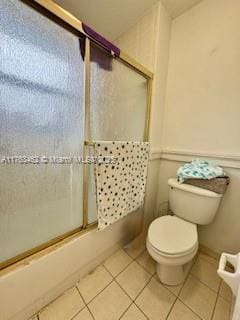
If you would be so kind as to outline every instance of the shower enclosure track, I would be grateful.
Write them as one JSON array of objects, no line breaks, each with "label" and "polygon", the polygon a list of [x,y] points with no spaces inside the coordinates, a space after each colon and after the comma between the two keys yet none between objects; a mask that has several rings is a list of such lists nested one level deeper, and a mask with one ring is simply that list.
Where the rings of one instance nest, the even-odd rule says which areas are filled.
[{"label": "shower enclosure track", "polygon": [[[84,138],[85,142],[83,148],[83,156],[87,156],[88,152],[88,147],[92,145],[90,133],[90,54],[90,42],[94,42],[98,45],[101,45],[85,33],[82,27],[82,22],[65,10],[51,0],[19,0],[30,6],[42,14],[48,17],[72,32],[81,38],[84,36],[86,37],[85,46],[85,117]],[[89,224],[88,219],[88,200],[89,178],[89,169],[87,165],[84,165],[83,170],[83,224],[82,226],[57,237],[43,244],[31,249],[4,262],[0,263],[0,267],[1,273],[5,272],[4,268],[9,267],[9,271],[12,265],[17,263],[17,265],[26,263],[30,260],[32,255],[37,255],[46,254],[43,250],[53,246],[59,246],[64,242],[78,236],[84,232],[96,227],[97,223],[96,222]],[[144,141],[149,141],[149,133],[151,109],[151,102],[153,78],[153,73],[121,50],[119,58],[114,58],[123,63],[140,74],[147,79],[147,111],[144,136]],[[41,90],[47,90],[50,88],[42,87]],[[27,84],[31,86],[32,82]],[[55,94],[60,94],[59,92],[55,92]]]}]

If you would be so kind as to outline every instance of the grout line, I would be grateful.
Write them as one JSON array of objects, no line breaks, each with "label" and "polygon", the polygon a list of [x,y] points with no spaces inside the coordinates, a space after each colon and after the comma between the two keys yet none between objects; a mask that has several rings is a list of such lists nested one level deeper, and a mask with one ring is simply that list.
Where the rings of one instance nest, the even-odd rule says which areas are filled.
[{"label": "grout line", "polygon": [[168,319],[176,303],[178,299],[175,295],[175,299],[166,317],[166,320]]},{"label": "grout line", "polygon": [[130,299],[132,302],[136,302],[135,301],[146,287],[150,282],[152,280],[153,276],[152,274],[149,279],[144,286],[139,292],[134,299],[130,297],[130,296],[125,290],[116,280],[117,279],[114,279],[117,284],[124,292]]},{"label": "grout line", "polygon": [[198,316],[199,319],[203,320],[201,316],[188,305],[184,302],[180,296],[181,293],[185,284],[187,281],[190,275],[190,273],[189,273],[185,280],[181,289],[178,295],[177,300],[178,300],[194,313],[197,317]]},{"label": "grout line", "polygon": [[[149,270],[139,263],[138,259],[145,251],[148,252],[146,246],[144,246],[144,249],[134,258],[130,256],[126,250],[126,248],[123,248],[123,249],[128,255],[128,256],[132,258],[134,262],[135,261],[139,265],[146,271],[150,274],[153,275],[155,272],[152,274]],[[149,255],[152,260],[156,263],[157,262],[153,260],[153,258]]]},{"label": "grout line", "polygon": [[145,288],[151,280],[153,278],[151,277],[150,277],[146,284],[144,286],[140,291],[135,298],[130,297],[130,296],[126,291],[116,279],[115,280],[118,285],[124,292],[131,300],[133,303]]},{"label": "grout line", "polygon": [[135,303],[136,300],[147,286],[151,281],[153,277],[153,275],[151,275],[149,279],[145,285],[136,296],[133,300]]},{"label": "grout line", "polygon": [[[111,281],[100,291],[87,303],[81,294],[79,289],[77,285],[69,289],[69,290],[75,287],[77,290],[84,303],[84,307],[75,314],[71,319],[72,320],[86,307],[90,313],[94,320],[94,317],[88,305],[100,294],[108,287],[115,282],[123,291],[127,295],[131,301],[131,303],[124,312],[119,319],[121,319],[127,311],[133,304],[144,314],[147,319],[149,319],[147,315],[144,312],[136,303],[137,298],[140,296],[143,291],[155,276],[156,273],[151,274],[144,266],[140,264],[137,260],[147,249],[145,248],[134,258],[129,254],[127,252],[125,248],[121,249],[132,259],[118,274],[114,276],[108,269],[104,264],[104,262],[101,264],[111,277]],[[146,272],[151,276],[144,286],[136,296],[133,300],[117,280],[117,277],[127,269],[134,261]],[[193,268],[198,260],[203,260],[211,265],[209,262],[199,257],[197,257],[190,268],[179,292],[177,295],[175,294],[159,281],[160,284],[172,294],[176,298],[168,313],[166,320],[168,318],[178,300],[196,315],[199,319],[203,319],[199,315],[186,304],[180,297],[180,295],[183,289],[185,284],[189,278],[191,276],[209,289],[216,294],[216,298],[214,307],[212,312],[211,319],[212,320],[214,315],[218,299],[220,296],[220,291],[222,280],[219,283],[217,292],[215,291],[191,273]],[[40,316],[39,315],[41,310],[45,309],[47,306],[51,304],[61,296],[61,295],[55,299],[41,309],[40,310],[37,315],[37,319],[40,320]],[[229,303],[229,301],[223,297],[221,297],[225,300]],[[63,295],[68,289],[61,294]]]},{"label": "grout line", "polygon": [[[107,271],[114,279],[120,275],[129,265],[130,267],[130,264],[135,260],[131,258],[132,259],[131,262],[128,263],[117,275],[113,275],[104,264],[104,262],[102,265]],[[109,259],[111,257],[110,255]]]},{"label": "grout line", "polygon": [[227,302],[231,304],[232,303],[233,295],[233,293],[231,299],[229,299],[225,297],[220,294],[221,286],[221,285],[224,281],[225,280],[221,280],[219,293],[218,296],[223,299]]},{"label": "grout line", "polygon": [[90,300],[89,301],[89,302],[85,304],[88,305],[100,294],[108,287],[114,282],[114,278],[100,291]]},{"label": "grout line", "polygon": [[115,278],[107,268],[104,264],[102,266],[104,267],[105,271],[107,271],[108,274],[114,279]]},{"label": "grout line", "polygon": [[[190,274],[196,279],[200,281],[198,282],[200,282],[206,286],[210,289],[217,294],[219,293],[219,291],[221,283],[221,279],[218,275],[219,281],[220,279],[217,290],[215,290],[212,288],[207,284],[202,281],[198,277],[191,273],[193,268],[193,267],[192,265],[190,272],[189,270],[189,274]],[[209,262],[199,257],[198,257],[195,262],[194,264],[194,266],[196,262],[200,260],[204,261],[205,262],[213,268],[215,269],[213,265],[214,264],[212,264]],[[217,276],[217,271],[216,274]]]},{"label": "grout line", "polygon": [[213,319],[215,312],[218,299],[218,297],[217,295],[215,302],[211,315],[211,318],[209,319]]},{"label": "grout line", "polygon": [[148,285],[151,281],[152,280],[154,275],[151,275],[151,276],[145,285],[140,291],[137,295],[133,300],[135,302],[140,295],[143,291]]},{"label": "grout line", "polygon": [[[106,286],[100,291],[87,303],[81,294],[79,289],[78,288],[77,284],[79,281],[72,287],[66,290],[60,295],[55,299],[39,310],[37,315],[38,319],[39,320],[40,320],[39,315],[39,313],[43,310],[49,305],[50,305],[67,291],[75,287],[77,290],[85,305],[88,309],[93,318],[94,320],[94,318],[88,306],[88,304],[89,304],[100,294],[109,286],[115,281],[120,287],[127,295],[131,300],[132,302],[133,300],[119,284],[116,280],[116,278],[132,264],[146,249],[142,249],[144,250],[135,258],[132,258],[123,248],[119,250],[123,250],[131,259],[131,262],[130,262],[116,275],[115,276],[111,274],[111,273],[104,264],[104,262],[96,267],[93,271],[98,267],[99,267],[101,264],[104,268],[112,278],[112,279],[108,284],[107,286]],[[77,312],[70,320],[73,320],[76,315],[81,312],[84,308],[83,308]],[[152,278],[153,275],[151,275],[150,279],[147,283],[146,285],[149,283]],[[112,254],[109,258],[117,252],[116,250],[116,252]],[[141,290],[140,294],[142,291],[146,286]],[[148,271],[147,272],[150,274]]]},{"label": "grout line", "polygon": [[68,319],[65,320],[74,320],[75,317],[79,314],[80,314],[80,313],[85,307],[84,305],[84,308],[80,310],[75,314],[73,315],[74,316]]},{"label": "grout line", "polygon": [[[156,272],[155,271],[152,273],[148,270],[146,270],[148,269],[144,266],[136,259],[137,260],[134,260],[138,265],[142,267],[145,271],[152,275]],[[156,261],[154,261],[150,255],[149,255],[152,260],[153,260],[155,264],[155,269],[156,267]]]},{"label": "grout line", "polygon": [[154,274],[152,274],[141,266],[138,262],[138,265],[142,267],[144,271],[148,273],[150,276],[149,280],[147,282],[143,288],[140,291],[134,299],[132,299],[122,286],[119,284],[116,278],[123,272],[134,262],[136,262],[137,263],[136,259],[147,249],[144,249],[135,259],[128,255],[132,260],[122,271],[115,276],[112,275],[105,265],[103,265],[107,272],[113,277],[113,281],[117,282],[116,283],[123,291],[129,298],[132,302],[128,308],[125,311],[120,318],[121,319],[124,314],[125,313],[126,313],[128,309],[129,309],[132,304],[135,304],[138,309],[143,313],[148,320],[150,320],[149,319],[145,313],[138,306],[135,302],[135,301],[142,292],[150,282],[154,276],[155,272]]},{"label": "grout line", "polygon": [[120,290],[121,288],[123,292],[127,295],[131,302],[129,305],[123,313],[120,317],[119,319],[121,319],[123,315],[124,314],[125,314],[130,307],[133,303],[133,300],[132,299],[125,291],[115,280],[114,278],[114,282],[120,287]]},{"label": "grout line", "polygon": [[[200,319],[203,320],[197,313],[188,306],[180,299],[179,298],[181,292],[187,280],[191,274],[191,272],[193,268],[197,261],[197,258],[192,264],[192,265],[189,270],[184,281],[182,285],[182,287],[179,292],[178,295],[173,294],[166,286],[159,281],[160,284],[172,294],[175,298],[175,300],[166,318],[166,320],[169,316],[173,308],[177,301],[178,300],[180,301]],[[117,283],[120,287],[127,295],[133,302],[144,315],[149,319],[142,309],[135,303],[136,300],[142,292],[154,277],[156,273],[154,273],[146,284],[139,293],[133,300],[128,294],[116,280]],[[135,261],[140,265],[136,260],[143,252],[142,253],[138,255],[134,260],[132,257],[133,261]],[[119,275],[123,272],[126,268],[120,272]],[[142,269],[146,270],[145,268]],[[143,267],[142,264],[141,267]],[[148,270],[147,272],[149,273]],[[198,278],[197,280],[199,280]]]},{"label": "grout line", "polygon": [[[173,293],[167,286],[168,285],[163,284],[159,279],[157,281],[167,290],[176,297],[178,298],[178,296],[179,296],[182,289],[182,287],[180,290],[178,294]],[[183,288],[184,284],[184,282],[182,285]],[[153,275],[156,275],[158,277],[156,273]]]},{"label": "grout line", "polygon": [[[182,303],[189,309],[197,316],[202,320],[203,320],[201,316],[198,314],[189,306],[181,299],[180,295],[190,275],[191,276],[192,276],[192,272],[191,274],[193,268],[197,262],[198,258],[198,256],[195,261],[193,263],[187,275],[185,280],[184,281],[183,285],[178,295],[178,300]],[[194,278],[195,279],[204,285],[206,285],[200,281],[200,280],[193,276]],[[215,294],[217,293],[210,288],[208,289],[211,289]],[[209,287],[207,286],[206,286],[207,288]]]},{"label": "grout line", "polygon": [[[171,311],[172,311],[174,306],[178,300],[181,301],[179,298],[180,295],[182,291],[185,284],[186,283],[191,271],[197,260],[197,258],[192,264],[192,265],[189,270],[184,280],[181,288],[177,295],[175,295],[176,298],[166,318],[166,320],[167,320],[170,315]],[[166,289],[173,294],[168,288],[164,286],[165,290]]]},{"label": "grout line", "polygon": [[111,274],[111,273],[107,268],[105,265],[103,265],[107,272],[111,275],[114,280],[123,272],[134,262],[134,260],[132,261],[128,264],[116,275],[115,276]]},{"label": "grout line", "polygon": [[221,285],[221,280],[218,288],[218,289],[216,298],[213,310],[212,311],[211,319],[213,319],[215,312],[217,304],[217,303],[219,296]]},{"label": "grout line", "polygon": [[120,317],[119,320],[123,318],[122,317],[125,315],[123,314],[127,314],[126,313],[134,303],[133,300],[131,303],[123,313]]},{"label": "grout line", "polygon": [[95,318],[88,305],[86,306],[89,312],[93,319],[94,320],[95,320]]},{"label": "grout line", "polygon": [[67,289],[62,293],[56,297],[56,298],[52,300],[40,309],[37,314],[37,315],[40,320],[40,313],[44,310],[49,306],[52,304],[62,296],[69,290],[74,289],[72,288],[76,287],[76,283],[75,285]]},{"label": "grout line", "polygon": [[228,299],[224,297],[219,294],[218,297],[222,299],[226,302],[230,304],[232,303],[232,300],[228,300]]},{"label": "grout line", "polygon": [[123,249],[128,256],[134,260],[135,260],[146,250],[147,250],[145,245],[143,249],[134,259],[127,251],[127,247],[123,247]]},{"label": "grout line", "polygon": [[[139,254],[134,258],[132,257],[126,252],[133,260],[134,261],[140,266],[147,272],[152,275],[156,272],[151,273],[148,269],[143,266],[143,265],[139,263],[138,259],[145,251],[148,252],[146,247],[145,246],[143,250],[142,250],[140,254]],[[149,256],[154,262],[155,263],[157,262],[155,261],[154,260],[149,254]],[[126,250],[125,248],[124,251]]]},{"label": "grout line", "polygon": [[[212,288],[207,284],[201,280],[196,276],[194,274],[190,273],[189,275],[190,275],[195,279],[199,281],[200,283],[204,285],[213,292],[218,295],[219,285],[218,284],[218,289],[216,290],[215,290]],[[221,284],[221,281],[220,282]]]},{"label": "grout line", "polygon": [[134,299],[133,301],[134,303],[137,307],[145,316],[148,320],[149,320],[149,318],[145,313],[140,307],[140,306],[137,305],[136,301],[137,299],[148,285],[150,283],[154,276],[154,274],[152,275],[151,276],[149,280],[146,284],[137,295]]},{"label": "grout line", "polygon": [[136,262],[144,271],[148,273],[152,276],[155,274],[155,270],[153,273],[148,270],[138,262],[136,260]]},{"label": "grout line", "polygon": [[192,263],[192,264],[187,274],[186,275],[185,279],[184,280],[181,288],[178,294],[177,293],[177,297],[179,297],[183,289],[183,288],[185,285],[189,277],[189,275],[190,275],[193,268],[196,263],[197,259]]},{"label": "grout line", "polygon": [[79,294],[83,301],[86,306],[87,304],[85,300],[81,294],[79,289],[77,285],[76,284],[76,288]]},{"label": "grout line", "polygon": [[[85,307],[87,308],[93,319],[94,320],[95,320],[95,319],[89,307],[88,306],[88,305],[82,295],[78,287],[76,285],[77,291],[78,289],[79,294],[83,300],[84,304],[85,302]],[[81,309],[78,313],[78,314],[84,309],[85,308]],[[73,316],[76,317],[76,316],[77,315]],[[73,320],[73,319],[74,318],[70,319]]]},{"label": "grout line", "polygon": [[182,300],[178,297],[177,300],[178,300],[187,308],[199,318],[199,319],[204,320],[200,315],[195,312],[197,311],[195,311]]},{"label": "grout line", "polygon": [[82,299],[84,304],[84,306],[73,315],[69,320],[73,320],[86,306],[86,304],[78,289],[77,285],[75,285],[76,290],[78,291],[79,295]]},{"label": "grout line", "polygon": [[[128,297],[131,301],[130,305],[127,308],[124,312],[123,315],[126,312],[133,303],[133,300],[132,299],[126,292],[119,284],[114,277],[109,284],[105,287],[96,295],[86,304],[86,306],[88,309],[93,318],[94,319],[95,319],[89,307],[89,304],[108,287],[113,283],[116,283]],[[104,267],[105,269],[105,266]],[[85,300],[84,301],[85,303]],[[122,318],[122,315],[121,316]]]},{"label": "grout line", "polygon": [[139,263],[138,262],[136,259],[131,258],[132,260],[129,264],[122,269],[116,276],[113,276],[106,266],[103,263],[103,266],[111,276],[115,279],[122,273],[134,262],[135,262],[146,272],[152,276],[155,274],[153,272],[153,274],[150,272]]},{"label": "grout line", "polygon": [[[100,265],[97,267],[101,266],[105,267],[104,268],[108,273],[111,277],[112,278],[110,282],[102,289],[91,299],[87,303],[86,301],[81,294],[79,289],[76,285],[78,291],[84,302],[87,307],[88,307],[89,311],[91,314],[93,316],[88,306],[95,298],[99,295],[108,287],[115,281],[115,278],[103,264],[101,265]],[[94,268],[93,272],[95,270]]]},{"label": "grout line", "polygon": [[144,311],[142,310],[141,309],[135,302],[134,300],[133,304],[137,307],[140,312],[142,312],[147,319],[148,320],[150,320],[150,318],[146,315]]},{"label": "grout line", "polygon": [[[165,287],[164,288],[167,290],[173,295],[177,298],[179,298],[179,294],[176,294],[174,293],[166,287],[165,286],[166,285],[164,285],[160,282],[161,285]],[[180,293],[180,292],[179,291],[179,293]]]}]

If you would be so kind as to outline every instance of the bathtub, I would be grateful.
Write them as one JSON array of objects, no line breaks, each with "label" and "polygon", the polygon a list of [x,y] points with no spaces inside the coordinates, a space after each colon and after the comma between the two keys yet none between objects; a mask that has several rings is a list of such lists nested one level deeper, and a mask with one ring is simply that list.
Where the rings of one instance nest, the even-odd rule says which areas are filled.
[{"label": "bathtub", "polygon": [[110,227],[101,232],[97,232],[96,228],[65,241],[47,249],[40,253],[0,272],[0,320],[26,320],[36,313],[44,306],[53,300],[67,289],[75,285],[78,280],[102,262],[115,251],[141,233],[143,220],[143,212],[140,210],[131,214]]}]

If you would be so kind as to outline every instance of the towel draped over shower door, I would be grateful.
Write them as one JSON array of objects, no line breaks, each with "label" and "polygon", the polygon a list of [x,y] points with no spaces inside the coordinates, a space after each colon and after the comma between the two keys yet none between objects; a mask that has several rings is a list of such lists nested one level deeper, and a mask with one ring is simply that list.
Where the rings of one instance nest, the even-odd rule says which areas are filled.
[{"label": "towel draped over shower door", "polygon": [[96,195],[97,201],[98,225],[98,230],[102,230],[144,205],[145,191],[146,187],[149,153],[149,143],[145,142],[122,142],[118,141],[114,142],[104,141],[96,141],[94,144],[94,156],[98,159],[95,165]]}]

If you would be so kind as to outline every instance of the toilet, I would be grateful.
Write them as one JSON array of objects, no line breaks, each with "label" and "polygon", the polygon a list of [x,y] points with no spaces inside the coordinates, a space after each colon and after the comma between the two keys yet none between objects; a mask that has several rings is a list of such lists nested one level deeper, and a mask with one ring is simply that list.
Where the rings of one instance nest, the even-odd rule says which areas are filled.
[{"label": "toilet", "polygon": [[206,225],[212,222],[218,209],[222,196],[223,195],[194,186],[186,184],[180,184],[176,179],[172,178],[168,180],[169,190],[169,203],[171,211],[173,215],[162,216],[153,221],[149,227],[146,244],[148,252],[157,263],[156,270],[158,276],[161,282],[167,285],[178,285],[182,283],[191,265],[192,261],[198,250],[198,238],[197,225]]}]

